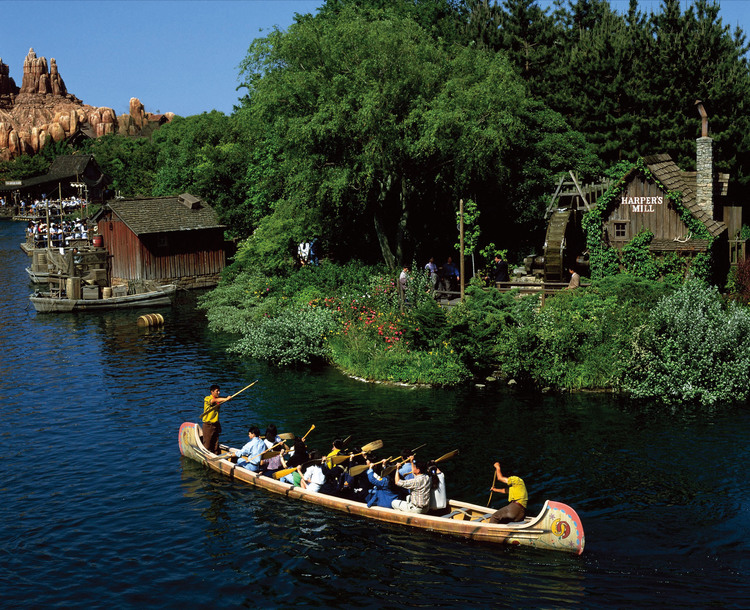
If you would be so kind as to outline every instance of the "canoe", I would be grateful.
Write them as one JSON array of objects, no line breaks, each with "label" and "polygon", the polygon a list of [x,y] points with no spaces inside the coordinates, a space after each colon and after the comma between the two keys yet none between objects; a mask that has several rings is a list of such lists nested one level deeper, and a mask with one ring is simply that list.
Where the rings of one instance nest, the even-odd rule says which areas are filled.
[{"label": "canoe", "polygon": [[381,522],[403,525],[425,531],[434,532],[483,542],[531,547],[579,554],[583,553],[585,538],[580,518],[574,510],[563,503],[547,500],[538,516],[527,516],[524,522],[509,524],[493,524],[488,522],[488,518],[494,511],[485,507],[455,500],[449,500],[448,512],[442,516],[401,512],[389,508],[375,507],[369,508],[363,503],[306,490],[247,470],[226,459],[215,459],[216,455],[206,449],[202,443],[200,426],[196,423],[184,422],[179,431],[179,445],[182,455],[203,464],[211,469],[234,480],[294,499],[303,501]]},{"label": "canoe", "polygon": [[117,309],[124,309],[170,305],[174,296],[176,285],[167,285],[158,290],[138,294],[98,299],[73,299],[53,297],[48,294],[37,292],[28,297],[38,313],[64,313],[84,311],[99,311]]}]

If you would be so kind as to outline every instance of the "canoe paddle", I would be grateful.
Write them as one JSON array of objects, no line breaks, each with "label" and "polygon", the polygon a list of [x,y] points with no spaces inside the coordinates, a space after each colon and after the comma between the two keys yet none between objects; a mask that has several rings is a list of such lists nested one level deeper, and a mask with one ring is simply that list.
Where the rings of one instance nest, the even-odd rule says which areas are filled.
[{"label": "canoe paddle", "polygon": [[497,478],[497,473],[495,472],[493,476],[493,484],[492,482],[491,490],[487,504],[487,507],[489,507],[491,503],[493,494],[494,493],[493,489],[495,485]]},{"label": "canoe paddle", "polygon": [[[287,468],[277,471],[272,475],[274,479],[278,480],[292,473],[297,470],[296,466],[291,468]],[[317,427],[313,424],[306,434],[300,439],[304,442],[308,435]],[[302,466],[306,467],[312,463],[318,462],[318,460],[314,460],[314,461],[306,463]]]},{"label": "canoe paddle", "polygon": [[337,465],[341,464],[347,461],[351,458],[363,455],[364,454],[382,448],[383,444],[382,440],[377,440],[362,446],[361,449],[363,450],[359,453],[350,455],[338,455],[332,456],[328,458],[332,464]]},{"label": "canoe paddle", "polygon": [[[273,451],[274,448],[285,443],[282,440],[269,448],[263,452],[245,459],[249,461],[259,457],[263,460],[278,456],[282,451]],[[221,455],[208,459],[214,460],[218,460],[233,454],[231,452],[226,454]],[[237,456],[240,457],[246,457],[244,456]]]},{"label": "canoe paddle", "polygon": [[458,455],[459,454],[459,450],[457,449],[443,455],[435,460],[433,462],[438,463],[452,458]]},{"label": "canoe paddle", "polygon": [[[454,457],[460,453],[458,449],[447,453],[440,457],[434,460],[435,464],[445,461]],[[396,465],[388,467],[384,472],[384,476],[393,472],[396,468],[400,468],[406,462],[402,462]]]},{"label": "canoe paddle", "polygon": [[350,476],[354,477],[368,470],[369,466],[367,464],[363,465],[359,465],[351,467],[348,472]]},{"label": "canoe paddle", "polygon": [[[426,446],[426,443],[425,443],[412,450],[411,450],[410,454],[413,455],[417,452],[416,451]],[[396,456],[394,457],[389,459],[389,461],[393,462],[398,461],[402,459],[401,456]]]}]

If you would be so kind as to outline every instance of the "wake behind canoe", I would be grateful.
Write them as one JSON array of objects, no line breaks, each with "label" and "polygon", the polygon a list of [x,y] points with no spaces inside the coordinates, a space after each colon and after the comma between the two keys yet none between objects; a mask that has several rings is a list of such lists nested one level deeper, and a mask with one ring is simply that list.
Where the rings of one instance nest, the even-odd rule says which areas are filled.
[{"label": "wake behind canoe", "polygon": [[484,542],[524,546],[582,554],[585,538],[580,518],[572,508],[562,503],[547,500],[539,514],[522,522],[510,524],[491,524],[488,520],[493,511],[485,507],[450,499],[447,514],[439,515],[408,513],[378,506],[368,507],[363,503],[307,490],[250,471],[238,466],[227,459],[213,459],[216,455],[208,451],[202,444],[200,427],[194,423],[186,422],[179,429],[179,445],[182,455],[205,465],[217,472],[256,487],[291,498],[378,521],[409,526],[415,528]]}]

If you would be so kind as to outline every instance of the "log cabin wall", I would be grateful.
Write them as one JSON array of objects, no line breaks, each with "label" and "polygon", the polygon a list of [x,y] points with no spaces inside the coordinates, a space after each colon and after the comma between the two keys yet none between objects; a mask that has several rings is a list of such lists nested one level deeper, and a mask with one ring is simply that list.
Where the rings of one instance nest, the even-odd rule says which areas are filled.
[{"label": "log cabin wall", "polygon": [[225,253],[223,247],[223,233],[214,229],[192,231],[185,233],[167,233],[143,236],[140,246],[139,256],[143,275],[143,279],[160,281],[187,278],[196,278],[218,275],[225,266]]},{"label": "log cabin wall", "polygon": [[663,241],[684,240],[688,235],[688,229],[677,213],[671,206],[665,192],[655,184],[648,181],[639,175],[627,185],[613,210],[604,223],[610,243],[619,249],[644,230],[650,230],[654,235],[654,241],[659,242]]}]

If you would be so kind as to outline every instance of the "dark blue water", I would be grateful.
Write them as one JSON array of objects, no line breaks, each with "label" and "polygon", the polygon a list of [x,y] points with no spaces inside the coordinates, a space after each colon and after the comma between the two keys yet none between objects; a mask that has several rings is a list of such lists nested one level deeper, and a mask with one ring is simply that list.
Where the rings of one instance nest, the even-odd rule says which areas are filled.
[{"label": "dark blue water", "polygon": [[[279,371],[226,354],[227,338],[211,333],[194,306],[195,294],[181,293],[174,308],[158,310],[167,318],[163,329],[142,329],[135,324],[141,312],[75,315],[37,315],[28,304],[27,258],[19,249],[24,226],[0,222],[0,393],[4,400],[0,450],[2,539],[0,554],[0,599],[4,606],[127,607],[238,606],[423,607],[618,607],[662,605],[672,607],[748,607],[750,600],[748,449],[750,415],[747,409],[727,408],[717,413],[665,414],[600,396],[526,397],[496,392],[417,390],[365,385],[332,372]],[[462,455],[445,465],[450,495],[485,505],[496,459],[525,477],[533,513],[549,498],[572,505],[582,518],[587,539],[583,556],[464,542],[352,518],[231,483],[180,456],[176,436],[181,422],[197,420],[209,384],[216,381],[227,394],[256,379],[260,381],[222,411],[223,441],[242,443],[248,425],[276,423],[282,431],[304,432],[315,423],[310,440],[324,450],[335,437],[351,435],[357,444],[384,439],[383,456],[426,442],[425,457],[435,457],[460,446]]]}]

